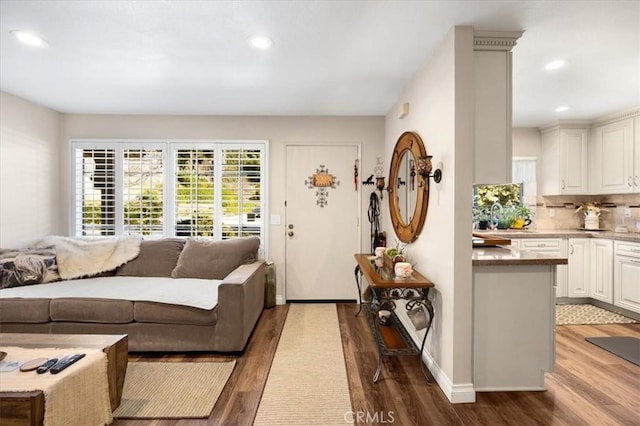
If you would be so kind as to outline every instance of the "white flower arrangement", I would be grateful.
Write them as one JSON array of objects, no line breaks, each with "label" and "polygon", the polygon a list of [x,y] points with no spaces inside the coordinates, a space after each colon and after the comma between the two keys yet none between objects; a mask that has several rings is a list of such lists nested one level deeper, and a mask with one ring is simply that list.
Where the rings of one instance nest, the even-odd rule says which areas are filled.
[{"label": "white flower arrangement", "polygon": [[583,203],[576,209],[576,213],[581,212],[579,211],[584,211],[585,215],[590,213],[587,212],[595,212],[596,215],[599,215],[601,211],[604,211],[597,202],[586,202],[588,203]]}]

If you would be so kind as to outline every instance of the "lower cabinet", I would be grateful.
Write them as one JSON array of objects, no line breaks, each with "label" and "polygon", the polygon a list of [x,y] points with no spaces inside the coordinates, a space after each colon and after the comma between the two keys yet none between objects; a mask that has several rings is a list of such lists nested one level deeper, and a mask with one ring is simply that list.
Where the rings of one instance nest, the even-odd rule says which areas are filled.
[{"label": "lower cabinet", "polygon": [[614,305],[636,312],[640,313],[640,244],[621,241],[615,241],[614,274],[613,282],[614,290]]},{"label": "lower cabinet", "polygon": [[634,312],[640,313],[640,243],[599,238],[524,238],[520,239],[512,239],[512,246],[519,249],[568,257],[568,265],[560,265],[556,268],[555,283],[556,298],[562,297],[577,298],[590,298],[618,306]]},{"label": "lower cabinet", "polygon": [[[563,238],[525,238],[523,239],[512,239],[512,245],[518,249],[532,251],[562,257],[567,257],[567,240]],[[567,297],[567,280],[568,278],[567,265],[557,265],[554,286],[555,287],[556,297]]]},{"label": "lower cabinet", "polygon": [[589,297],[613,304],[613,240],[601,239],[592,239],[590,249],[590,286]]},{"label": "lower cabinet", "polygon": [[568,261],[567,284],[567,297],[589,297],[590,281],[589,269],[590,245],[591,239],[587,238],[570,238],[568,245]]}]

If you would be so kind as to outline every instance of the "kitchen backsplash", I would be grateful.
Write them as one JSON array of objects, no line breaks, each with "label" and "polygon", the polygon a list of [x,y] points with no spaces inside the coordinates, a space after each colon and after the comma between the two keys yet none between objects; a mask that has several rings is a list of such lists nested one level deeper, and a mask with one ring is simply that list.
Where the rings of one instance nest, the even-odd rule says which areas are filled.
[{"label": "kitchen backsplash", "polygon": [[[640,232],[640,194],[623,194],[618,195],[571,196],[567,195],[539,197],[532,228],[537,229],[574,229],[584,227],[584,217],[581,211],[576,214],[576,210],[582,203],[591,202],[596,202],[600,204],[602,209],[600,217],[600,228],[614,231],[616,226],[623,225],[631,232]],[[631,218],[624,218],[624,209],[629,207],[631,214]]]}]

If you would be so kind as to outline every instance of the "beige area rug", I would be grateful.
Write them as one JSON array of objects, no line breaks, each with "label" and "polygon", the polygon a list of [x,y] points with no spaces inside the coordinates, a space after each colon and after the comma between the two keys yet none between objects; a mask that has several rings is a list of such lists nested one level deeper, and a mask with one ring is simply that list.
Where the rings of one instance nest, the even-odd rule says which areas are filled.
[{"label": "beige area rug", "polygon": [[597,324],[613,324],[636,323],[637,321],[592,305],[586,304],[561,304],[556,306],[556,325],[574,325]]},{"label": "beige area rug", "polygon": [[315,425],[348,424],[352,417],[352,409],[336,306],[332,304],[291,304],[274,358],[255,420],[254,425]]},{"label": "beige area rug", "polygon": [[209,416],[235,366],[235,361],[229,362],[133,362],[128,365],[121,404],[114,413],[114,418],[205,418]]}]

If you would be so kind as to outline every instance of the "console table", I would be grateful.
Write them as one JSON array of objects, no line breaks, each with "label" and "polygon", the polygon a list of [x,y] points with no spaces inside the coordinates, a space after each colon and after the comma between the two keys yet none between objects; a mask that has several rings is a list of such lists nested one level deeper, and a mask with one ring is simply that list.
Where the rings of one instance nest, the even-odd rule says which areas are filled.
[{"label": "console table", "polygon": [[[420,364],[427,381],[431,382],[422,361],[422,355],[427,337],[434,317],[434,310],[431,302],[428,298],[429,290],[434,284],[415,270],[410,278],[404,279],[395,277],[389,265],[381,268],[374,265],[375,257],[368,254],[354,254],[357,264],[355,271],[355,278],[360,300],[360,309],[363,305],[361,289],[361,277],[364,276],[368,283],[371,290],[371,298],[366,304],[370,319],[370,323],[378,351],[378,362],[377,369],[373,377],[373,382],[377,384],[382,368],[382,362],[383,356],[397,355],[418,354]],[[407,312],[416,307],[425,307],[429,316],[426,329],[419,350],[395,314],[395,300],[405,299]],[[378,319],[378,312],[383,309],[393,312],[390,325],[380,325]],[[359,308],[356,316],[361,312]]]}]

